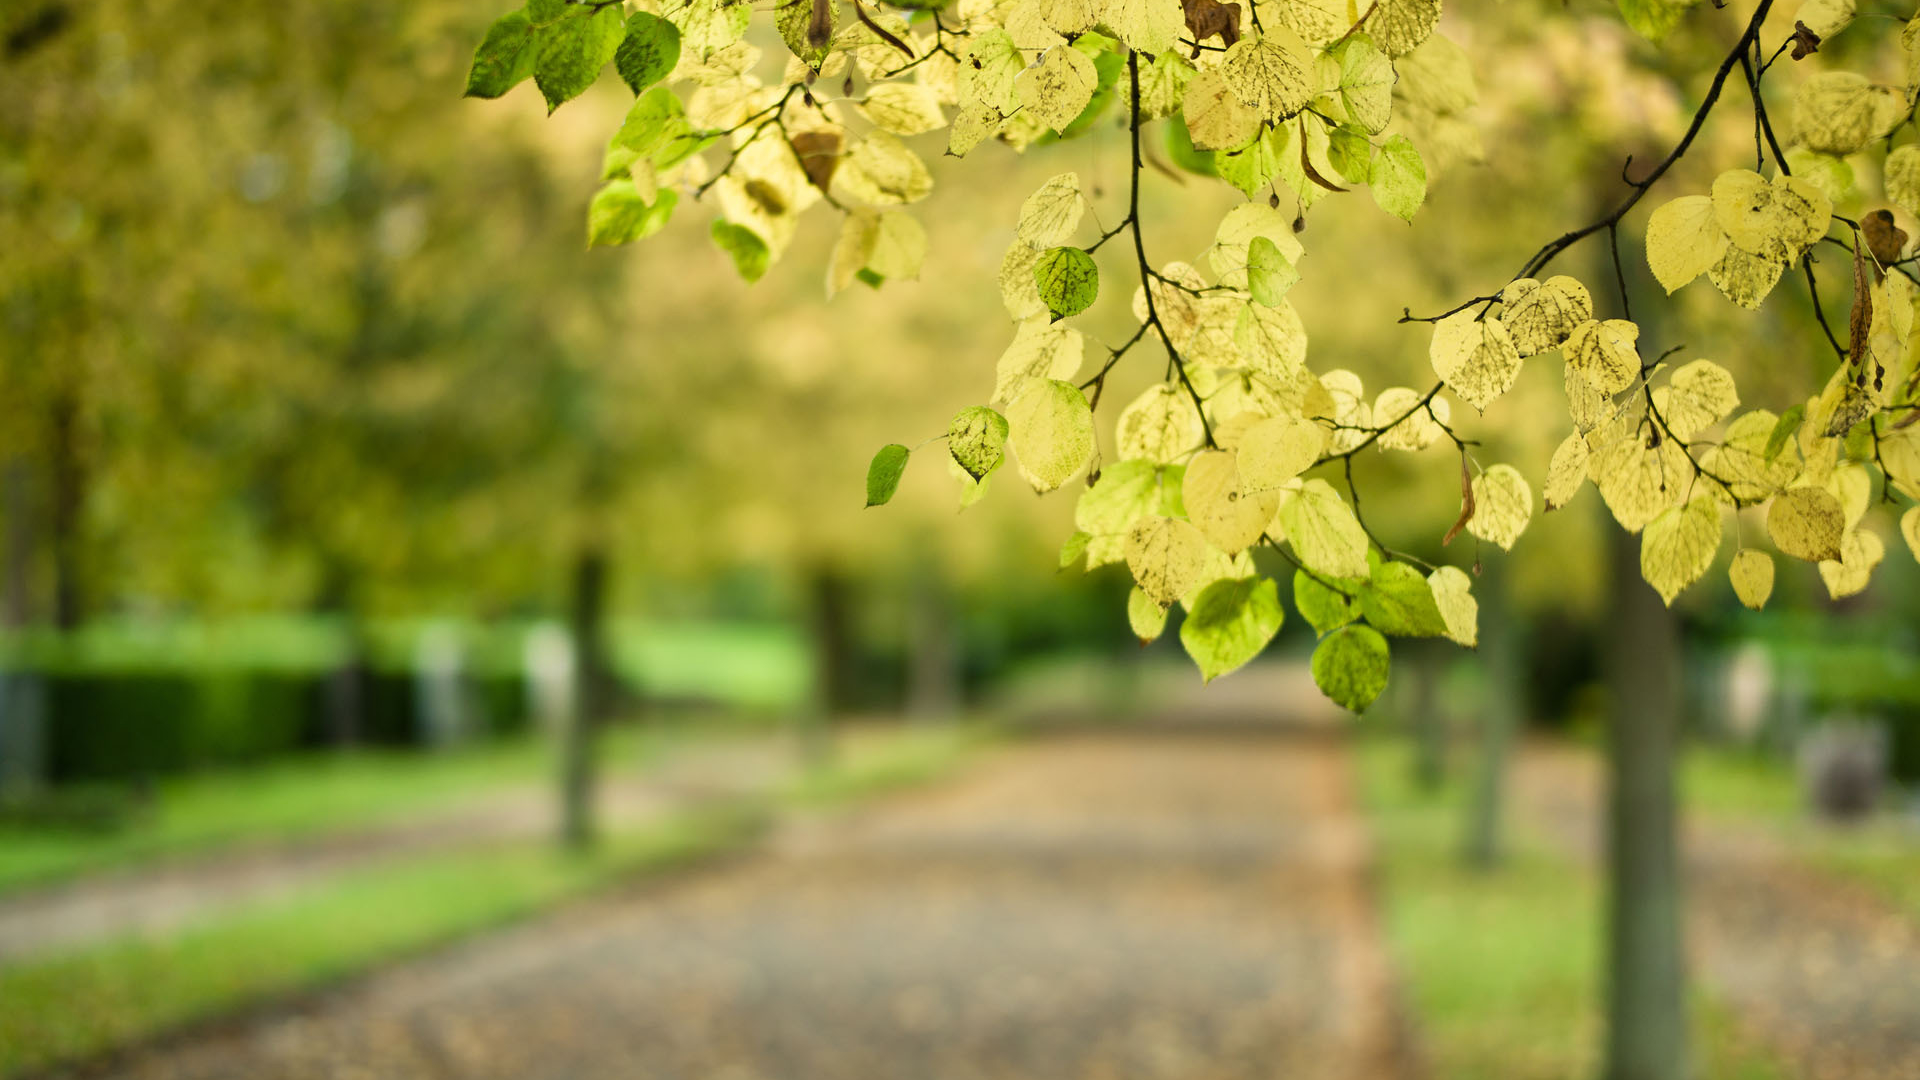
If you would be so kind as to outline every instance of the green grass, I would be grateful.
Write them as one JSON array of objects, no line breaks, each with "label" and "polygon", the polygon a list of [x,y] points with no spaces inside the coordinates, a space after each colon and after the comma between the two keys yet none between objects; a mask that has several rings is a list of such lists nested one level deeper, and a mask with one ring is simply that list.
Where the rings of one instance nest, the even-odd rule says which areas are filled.
[{"label": "green grass", "polygon": [[[552,771],[551,748],[532,738],[436,754],[370,751],[311,756],[252,767],[167,779],[158,784],[151,803],[123,826],[99,831],[0,825],[0,892],[155,859],[248,844],[281,842],[375,826],[450,807],[494,791],[544,782]],[[610,733],[601,751],[607,760],[637,761],[657,738],[631,728]]]},{"label": "green grass", "polygon": [[[1516,829],[1506,865],[1492,875],[1469,872],[1457,862],[1462,814],[1459,782],[1435,797],[1413,788],[1404,744],[1369,738],[1358,749],[1363,791],[1381,862],[1386,926],[1435,1080],[1573,1080],[1595,1074],[1601,1029],[1598,1007],[1601,932],[1598,884],[1589,871]],[[1695,1006],[1696,1073],[1705,1080],[1780,1080],[1786,1074],[1738,1036],[1730,1020],[1704,999]]]},{"label": "green grass", "polygon": [[722,809],[683,813],[651,828],[611,837],[588,854],[570,855],[531,841],[424,857],[343,876],[293,899],[266,904],[156,939],[129,937],[0,971],[0,1077],[85,1057],[191,1022],[329,983],[397,958],[527,914],[630,876],[734,847],[756,836],[771,814],[787,809],[835,805],[929,779],[955,767],[984,736],[969,729],[942,729],[849,739],[833,765],[802,777],[763,799],[742,801]]},{"label": "green grass", "polygon": [[1884,817],[1850,825],[1818,823],[1809,817],[1792,764],[1749,754],[1707,749],[1688,754],[1682,778],[1688,808],[1721,819],[1737,819],[1767,830],[1807,867],[1863,886],[1897,908],[1920,919],[1920,844],[1910,826]]}]

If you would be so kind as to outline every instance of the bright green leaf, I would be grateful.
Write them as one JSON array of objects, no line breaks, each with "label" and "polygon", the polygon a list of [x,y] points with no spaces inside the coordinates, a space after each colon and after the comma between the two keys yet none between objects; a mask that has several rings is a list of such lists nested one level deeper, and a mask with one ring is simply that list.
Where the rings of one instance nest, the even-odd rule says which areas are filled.
[{"label": "bright green leaf", "polygon": [[624,37],[614,54],[615,67],[620,76],[637,95],[667,76],[677,64],[680,53],[680,34],[678,28],[665,19],[645,12],[636,12],[627,18]]},{"label": "bright green leaf", "polygon": [[1008,421],[998,412],[985,406],[971,406],[960,411],[951,422],[948,432],[948,447],[953,460],[971,476],[977,479],[992,471],[1002,460],[1009,431]]},{"label": "bright green leaf", "polygon": [[1041,298],[1056,320],[1077,314],[1090,307],[1098,294],[1098,271],[1091,257],[1083,250],[1073,247],[1055,247],[1044,254],[1034,266],[1034,278]]},{"label": "bright green leaf", "polygon": [[867,507],[881,506],[890,501],[896,491],[910,454],[906,445],[890,444],[880,449],[871,460],[867,477]]},{"label": "bright green leaf", "polygon": [[1205,681],[1233,671],[1256,657],[1280,629],[1284,614],[1278,596],[1276,583],[1268,577],[1252,577],[1215,581],[1200,592],[1180,630],[1181,643],[1199,667]]},{"label": "bright green leaf", "polygon": [[764,240],[751,229],[716,218],[711,225],[711,235],[716,244],[731,257],[740,276],[749,283],[756,281],[764,274],[770,264],[770,252]]},{"label": "bright green leaf", "polygon": [[1388,642],[1378,631],[1363,625],[1350,625],[1334,631],[1322,640],[1312,655],[1311,668],[1316,684],[1334,702],[1354,712],[1362,712],[1378,697],[1387,684],[1390,652]]}]

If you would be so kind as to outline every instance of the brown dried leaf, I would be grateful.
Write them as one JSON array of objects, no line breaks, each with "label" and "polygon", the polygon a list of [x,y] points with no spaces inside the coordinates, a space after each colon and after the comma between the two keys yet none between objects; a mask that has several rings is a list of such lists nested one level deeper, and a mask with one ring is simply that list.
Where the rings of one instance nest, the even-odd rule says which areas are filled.
[{"label": "brown dried leaf", "polygon": [[1857,244],[1854,254],[1854,298],[1850,316],[1849,361],[1857,365],[1863,365],[1868,353],[1867,347],[1873,312],[1871,278],[1863,244]]},{"label": "brown dried leaf", "polygon": [[828,191],[840,157],[843,137],[836,131],[807,131],[794,134],[789,143],[813,186],[823,192]]},{"label": "brown dried leaf", "polygon": [[1241,10],[1238,3],[1221,3],[1217,0],[1182,0],[1186,24],[1196,45],[1195,56],[1199,54],[1198,43],[1211,36],[1219,35],[1222,46],[1229,47],[1239,41]]},{"label": "brown dried leaf", "polygon": [[1791,37],[1792,45],[1791,58],[1797,62],[1818,51],[1822,38],[1806,26],[1804,22],[1796,21],[1794,31]]},{"label": "brown dried leaf", "polygon": [[1891,213],[1885,209],[1877,209],[1863,216],[1861,220],[1862,233],[1869,251],[1878,264],[1879,276],[1884,276],[1884,268],[1898,261],[1908,239],[1907,234],[1897,226]]}]

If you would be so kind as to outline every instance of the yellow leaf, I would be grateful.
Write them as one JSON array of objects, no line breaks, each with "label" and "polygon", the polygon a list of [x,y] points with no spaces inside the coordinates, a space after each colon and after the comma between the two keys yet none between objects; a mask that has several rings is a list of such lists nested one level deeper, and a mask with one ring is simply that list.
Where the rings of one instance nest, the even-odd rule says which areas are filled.
[{"label": "yellow leaf", "polygon": [[1752,255],[1736,246],[1729,244],[1718,261],[1708,271],[1710,280],[1731,301],[1750,310],[1757,310],[1781,276],[1785,266],[1783,262]]},{"label": "yellow leaf", "polygon": [[1916,560],[1920,562],[1920,505],[1908,509],[1900,518],[1900,531]]},{"label": "yellow leaf", "polygon": [[1235,455],[1226,451],[1204,451],[1189,463],[1184,478],[1182,496],[1189,518],[1213,547],[1228,554],[1238,553],[1258,541],[1265,526],[1277,511],[1280,496],[1276,488],[1250,492],[1240,476]]},{"label": "yellow leaf", "polygon": [[1885,553],[1884,544],[1876,534],[1863,530],[1850,530],[1842,537],[1839,560],[1824,560],[1819,563],[1819,573],[1829,592],[1830,597],[1836,600],[1862,592],[1870,582],[1872,572],[1883,559]]},{"label": "yellow leaf", "polygon": [[1117,422],[1116,435],[1121,459],[1141,459],[1170,464],[1183,459],[1201,445],[1204,435],[1201,419],[1185,389],[1172,383],[1161,383],[1149,388],[1123,410]]},{"label": "yellow leaf", "polygon": [[1872,480],[1866,466],[1856,463],[1837,467],[1826,477],[1821,486],[1835,496],[1843,509],[1843,519],[1847,528],[1852,529],[1860,522],[1870,504],[1872,495]]},{"label": "yellow leaf", "polygon": [[877,126],[898,135],[916,135],[946,126],[946,119],[941,109],[938,97],[932,89],[915,83],[881,83],[871,88],[860,110]]},{"label": "yellow leaf", "polygon": [[1203,535],[1188,522],[1165,517],[1149,517],[1139,520],[1129,531],[1125,545],[1126,563],[1140,589],[1157,604],[1167,606],[1178,600],[1201,574],[1208,549]]},{"label": "yellow leaf", "polygon": [[1679,438],[1689,440],[1730,414],[1739,403],[1737,389],[1730,373],[1714,362],[1702,359],[1688,363],[1674,372],[1667,387],[1655,391],[1655,404],[1668,429]]},{"label": "yellow leaf", "polygon": [[1450,422],[1449,408],[1445,400],[1436,398],[1421,406],[1422,393],[1407,387],[1393,387],[1382,391],[1375,400],[1372,412],[1378,423],[1393,425],[1380,435],[1377,445],[1386,450],[1422,450],[1445,435],[1441,425]]},{"label": "yellow leaf", "polygon": [[1297,490],[1283,493],[1277,516],[1296,557],[1310,570],[1327,577],[1344,578],[1363,578],[1369,575],[1367,553],[1369,544],[1365,532],[1342,497],[1325,480],[1309,479]]},{"label": "yellow leaf", "polygon": [[1025,115],[1042,125],[1056,131],[1063,129],[1079,116],[1090,100],[1098,81],[1098,74],[1091,59],[1079,50],[1063,43],[1047,50],[1039,63],[1022,71],[1016,79],[1016,95]]},{"label": "yellow leaf", "polygon": [[1215,273],[1221,275],[1223,283],[1234,284],[1229,277],[1238,273],[1238,283],[1233,287],[1244,287],[1247,249],[1253,239],[1263,237],[1273,242],[1287,262],[1297,264],[1305,252],[1293,231],[1291,216],[1271,207],[1265,201],[1250,201],[1239,205],[1225,215],[1217,231],[1214,244],[1207,252],[1208,261]]},{"label": "yellow leaf", "polygon": [[1248,427],[1239,438],[1238,463],[1241,477],[1252,489],[1278,488],[1313,465],[1326,448],[1327,432],[1321,425],[1297,416],[1279,415],[1262,420]]},{"label": "yellow leaf", "polygon": [[1898,148],[1887,155],[1883,167],[1883,177],[1884,189],[1889,201],[1915,215],[1920,215],[1920,144],[1909,144]]},{"label": "yellow leaf", "polygon": [[1657,448],[1648,449],[1645,436],[1637,429],[1596,449],[1589,460],[1589,476],[1618,523],[1629,532],[1638,532],[1670,506],[1675,505],[1690,493],[1695,476],[1691,460],[1675,441],[1663,438]]},{"label": "yellow leaf", "polygon": [[1641,362],[1636,346],[1639,330],[1637,324],[1624,320],[1588,320],[1574,329],[1563,347],[1568,372],[1574,372],[1603,395],[1610,396],[1628,388],[1640,375]]},{"label": "yellow leaf", "polygon": [[1006,310],[1017,321],[1049,313],[1046,304],[1039,294],[1034,269],[1046,251],[1016,239],[1008,248],[1001,265],[999,283]]},{"label": "yellow leaf", "polygon": [[1532,514],[1532,495],[1530,487],[1518,471],[1506,464],[1496,464],[1475,477],[1471,483],[1475,506],[1474,513],[1467,526],[1469,532],[1477,538],[1496,544],[1504,550],[1509,550],[1529,524]]},{"label": "yellow leaf", "polygon": [[1702,466],[1729,483],[1731,496],[1744,504],[1756,503],[1779,491],[1800,472],[1800,453],[1793,439],[1779,448],[1776,458],[1768,459],[1765,452],[1778,418],[1771,411],[1760,409],[1744,413],[1729,424],[1720,446],[1710,449],[1702,458]]},{"label": "yellow leaf", "polygon": [[1035,384],[1007,407],[1006,417],[1010,430],[1009,441],[1024,476],[1039,493],[1055,490],[1087,465],[1092,456],[1094,441],[1093,418],[1086,399],[1077,386],[1061,381],[1048,381]]},{"label": "yellow leaf", "polygon": [[1207,69],[1199,72],[1189,84],[1183,106],[1183,113],[1193,145],[1200,150],[1235,150],[1250,144],[1261,132],[1261,116],[1242,102],[1218,69]]},{"label": "yellow leaf", "polygon": [[997,405],[1011,401],[1025,392],[1032,380],[1071,380],[1083,363],[1084,340],[1081,333],[1063,322],[1055,322],[1045,315],[1037,315],[1021,322],[1017,327],[1014,340],[1002,355],[996,367],[996,384],[990,403]]},{"label": "yellow leaf", "polygon": [[1435,324],[1430,350],[1430,360],[1435,371],[1447,387],[1479,411],[1511,388],[1520,370],[1522,358],[1506,325],[1496,319],[1478,319],[1471,308],[1459,312]]},{"label": "yellow leaf", "polygon": [[1390,57],[1399,57],[1415,50],[1429,38],[1441,15],[1441,0],[1376,0],[1375,9],[1370,14],[1364,29]]},{"label": "yellow leaf", "polygon": [[1087,205],[1076,173],[1064,173],[1050,179],[1024,200],[1019,215],[1015,234],[1028,244],[1044,249],[1066,244],[1077,228]]},{"label": "yellow leaf", "polygon": [[1776,547],[1784,554],[1810,562],[1838,559],[1842,556],[1841,542],[1845,529],[1844,512],[1839,502],[1831,493],[1819,488],[1800,487],[1787,490],[1773,499],[1767,517],[1768,532]]},{"label": "yellow leaf", "polygon": [[1560,346],[1576,328],[1593,317],[1592,298],[1583,284],[1563,274],[1540,282],[1533,279],[1520,279],[1510,283],[1502,293],[1501,321],[1507,326],[1516,348],[1522,356],[1529,356]]},{"label": "yellow leaf", "polygon": [[1791,262],[1827,232],[1832,206],[1826,194],[1811,183],[1791,177],[1782,177],[1770,182],[1754,171],[1737,169],[1722,173],[1713,183],[1711,196],[1716,220],[1734,247],[1761,259],[1781,263]]},{"label": "yellow leaf", "polygon": [[1772,560],[1766,553],[1753,549],[1744,549],[1736,553],[1729,568],[1729,578],[1737,597],[1744,606],[1757,611],[1763,609],[1772,592],[1775,570]]},{"label": "yellow leaf", "polygon": [[1101,19],[1122,41],[1132,48],[1157,57],[1171,51],[1185,29],[1184,14],[1179,0],[1101,0],[1099,7],[1104,13]]},{"label": "yellow leaf", "polygon": [[1242,38],[1228,49],[1218,70],[1227,87],[1243,105],[1257,117],[1270,122],[1278,122],[1299,113],[1313,96],[1313,57],[1297,33],[1283,25],[1275,25],[1263,34]]},{"label": "yellow leaf", "polygon": [[840,186],[853,198],[875,205],[906,204],[925,198],[932,191],[933,181],[922,160],[894,134],[883,130],[875,130],[856,143],[834,174],[836,186]]},{"label": "yellow leaf", "polygon": [[1558,446],[1550,460],[1544,493],[1545,510],[1552,511],[1565,506],[1578,492],[1586,479],[1590,449],[1585,436],[1576,432],[1566,437]]},{"label": "yellow leaf", "polygon": [[1887,133],[1908,114],[1908,106],[1903,94],[1891,87],[1873,84],[1864,76],[1847,70],[1816,73],[1800,85],[1795,96],[1794,126],[1800,141],[1813,150],[1842,155],[1858,152],[1870,142]]},{"label": "yellow leaf", "polygon": [[1471,594],[1471,580],[1465,572],[1453,566],[1443,566],[1435,569],[1428,577],[1428,583],[1446,626],[1446,637],[1468,648],[1477,647],[1477,601]]},{"label": "yellow leaf", "polygon": [[924,228],[906,211],[884,211],[878,216],[874,247],[869,254],[866,267],[888,280],[910,280],[917,279],[927,251],[927,238]]},{"label": "yellow leaf", "polygon": [[1720,544],[1722,533],[1719,505],[1709,496],[1701,495],[1684,504],[1667,509],[1646,526],[1641,539],[1640,561],[1643,578],[1654,587],[1668,607],[1679,593],[1706,573]]},{"label": "yellow leaf", "polygon": [[1308,349],[1308,338],[1303,321],[1290,303],[1284,300],[1272,307],[1256,304],[1240,305],[1231,339],[1241,359],[1253,370],[1283,383],[1291,382],[1303,369]]},{"label": "yellow leaf", "polygon": [[1648,220],[1645,241],[1648,263],[1655,277],[1670,294],[1709,270],[1722,258],[1729,241],[1717,221],[1711,196],[1693,195],[1673,199],[1655,210]]}]

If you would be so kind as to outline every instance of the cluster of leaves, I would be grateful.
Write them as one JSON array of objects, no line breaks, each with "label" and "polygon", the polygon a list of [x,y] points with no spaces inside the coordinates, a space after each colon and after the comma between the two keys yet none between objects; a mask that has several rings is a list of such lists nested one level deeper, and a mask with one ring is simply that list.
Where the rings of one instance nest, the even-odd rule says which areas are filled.
[{"label": "cluster of leaves", "polygon": [[[945,129],[947,154],[961,157],[991,138],[1021,149],[1081,135],[1110,114],[1131,133],[1132,169],[1127,216],[1101,229],[1076,174],[1054,176],[1024,200],[998,281],[1013,328],[986,403],[962,409],[939,440],[965,506],[982,497],[1007,461],[1042,494],[1085,475],[1061,566],[1125,564],[1134,579],[1127,617],[1143,642],[1160,635],[1173,604],[1186,608],[1180,639],[1209,680],[1252,660],[1281,628],[1281,586],[1251,556],[1265,546],[1290,564],[1293,605],[1319,635],[1312,673],[1331,699],[1359,711],[1386,685],[1390,636],[1478,639],[1471,576],[1386,549],[1361,519],[1351,462],[1362,451],[1459,453],[1463,510],[1452,531],[1510,549],[1533,517],[1534,488],[1512,464],[1482,465],[1454,429],[1450,397],[1482,412],[1509,391],[1528,359],[1562,365],[1572,429],[1544,471],[1545,508],[1561,507],[1591,480],[1623,528],[1641,533],[1644,576],[1669,601],[1712,566],[1727,511],[1765,503],[1769,535],[1780,553],[1816,563],[1836,597],[1863,588],[1884,547],[1861,523],[1879,472],[1883,498],[1920,495],[1920,370],[1913,362],[1914,292],[1907,241],[1884,208],[1858,221],[1834,214],[1836,201],[1854,196],[1850,156],[1882,156],[1887,200],[1920,212],[1920,146],[1891,147],[1895,131],[1911,123],[1919,61],[1912,27],[1900,36],[1906,82],[1888,87],[1846,70],[1811,74],[1798,88],[1790,155],[1773,134],[1761,81],[1790,45],[1797,61],[1817,52],[1821,36],[1803,24],[1766,60],[1758,39],[1772,0],[1764,0],[1720,68],[1685,140],[1607,218],[1547,245],[1505,286],[1427,320],[1434,384],[1367,391],[1354,372],[1309,366],[1307,327],[1286,296],[1299,277],[1301,220],[1318,201],[1364,184],[1381,210],[1411,221],[1425,200],[1428,172],[1419,145],[1461,143],[1477,93],[1464,51],[1436,32],[1440,0],[917,0],[880,6],[857,0],[779,0],[772,21],[788,53],[778,80],[765,80],[743,0],[639,0],[625,16],[612,4],[538,0],[496,22],[476,56],[471,92],[492,96],[531,76],[553,106],[582,90],[590,65],[614,64],[637,100],[607,147],[603,186],[589,210],[591,243],[623,243],[659,229],[683,197],[718,196],[714,238],[751,280],[784,251],[800,212],[825,204],[844,216],[827,275],[829,290],[917,275],[926,253],[926,234],[903,208],[928,196],[932,177],[906,138]],[[1820,304],[1808,249],[1827,241],[1853,253],[1855,293],[1849,337],[1826,389],[1782,413],[1742,411],[1733,374],[1710,360],[1644,359],[1632,318],[1599,318],[1587,284],[1545,271],[1581,238],[1607,232],[1628,316],[1617,235],[1624,217],[1692,143],[1738,64],[1775,157],[1770,176],[1740,168],[1659,208],[1648,223],[1648,266],[1669,292],[1704,274],[1736,304],[1756,308],[1796,263]],[[1151,262],[1139,227],[1143,131],[1158,124],[1173,161],[1245,194],[1194,261]],[[1115,239],[1132,248],[1132,336],[1089,357],[1087,335],[1073,323],[1103,292],[1096,252]],[[1099,446],[1094,416],[1110,373],[1136,351],[1164,354],[1166,378],[1120,409],[1111,461]],[[1757,607],[1771,591],[1772,557],[1742,548],[1731,571],[1740,599]],[[867,505],[887,503],[915,451],[897,443],[874,456]],[[1623,2],[1626,20],[1651,38],[1673,29],[1687,3]],[[1821,26],[1848,21],[1842,0],[1826,0]],[[1920,552],[1920,510],[1908,510],[1901,527]]]}]

